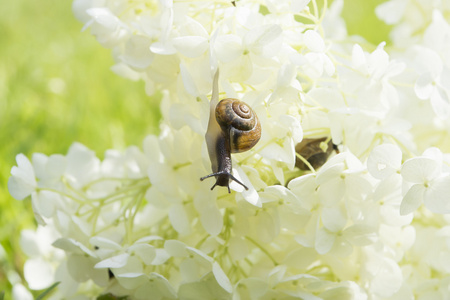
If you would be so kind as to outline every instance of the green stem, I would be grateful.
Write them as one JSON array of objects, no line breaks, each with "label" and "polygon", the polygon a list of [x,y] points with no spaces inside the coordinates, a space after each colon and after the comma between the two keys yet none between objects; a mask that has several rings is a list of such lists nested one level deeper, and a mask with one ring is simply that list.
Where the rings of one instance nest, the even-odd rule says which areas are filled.
[{"label": "green stem", "polygon": [[68,194],[54,189],[48,188],[41,188],[37,187],[36,190],[38,192],[43,191],[47,191],[56,193],[64,197],[70,198],[71,199],[77,203],[80,204],[84,204],[86,203],[79,199],[74,197],[74,196]]},{"label": "green stem", "polygon": [[252,243],[258,248],[272,261],[275,266],[276,266],[280,265],[278,263],[266,249],[260,245],[254,240],[251,238],[247,236],[246,235],[246,239]]},{"label": "green stem", "polygon": [[313,0],[312,3],[313,7],[313,11],[316,22],[315,21],[316,25],[319,19],[318,10],[318,8],[316,0]]},{"label": "green stem", "polygon": [[316,173],[315,169],[312,166],[303,156],[298,153],[296,153],[296,157],[300,159],[313,173]]}]

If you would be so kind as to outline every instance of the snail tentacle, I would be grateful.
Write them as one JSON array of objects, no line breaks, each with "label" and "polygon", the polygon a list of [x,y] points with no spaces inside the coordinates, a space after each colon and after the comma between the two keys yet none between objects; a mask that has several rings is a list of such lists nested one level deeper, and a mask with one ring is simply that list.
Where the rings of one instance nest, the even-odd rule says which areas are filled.
[{"label": "snail tentacle", "polygon": [[[228,177],[236,182],[245,188],[245,190],[248,190],[248,187],[231,174],[226,171],[221,171],[219,172],[213,173],[206,176],[200,178],[201,182],[202,181],[205,179],[215,176],[224,176]],[[215,184],[211,187],[211,190],[213,190],[216,185],[219,185],[217,180]],[[231,192],[229,186],[230,185],[227,185],[229,194]]]}]

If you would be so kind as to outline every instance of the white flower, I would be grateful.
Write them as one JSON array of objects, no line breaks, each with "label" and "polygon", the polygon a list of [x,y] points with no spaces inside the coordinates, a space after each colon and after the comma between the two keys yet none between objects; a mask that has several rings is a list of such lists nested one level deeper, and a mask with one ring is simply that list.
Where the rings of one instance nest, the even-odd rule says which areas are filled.
[{"label": "white flower", "polygon": [[[305,208],[311,211],[311,215],[305,227],[306,232],[296,236],[296,242],[307,247],[314,247],[319,254],[332,253],[339,256],[346,256],[351,254],[353,246],[363,246],[373,242],[376,228],[367,221],[371,220],[360,211],[356,215],[353,209],[361,206],[366,195],[372,188],[361,173],[363,165],[348,153],[341,153],[327,162],[316,175],[303,176],[290,182],[289,187],[299,198]],[[351,202],[354,208],[348,207]]]},{"label": "white flower", "polygon": [[449,82],[450,76],[450,71],[449,67],[450,57],[447,52],[450,46],[450,26],[438,11],[434,11],[433,16],[433,20],[429,27],[427,28],[423,38],[423,46],[415,47],[415,56],[414,61],[418,73],[418,77],[415,83],[414,90],[417,96],[421,99],[425,100],[429,99],[434,112],[438,116],[443,119],[447,119],[450,114],[450,86]]},{"label": "white flower", "polygon": [[72,186],[76,188],[80,188],[89,182],[93,180],[98,179],[99,175],[100,161],[96,156],[94,151],[90,150],[85,146],[79,143],[75,143],[71,145],[71,146],[66,157],[66,164],[67,162],[65,173],[64,175]]},{"label": "white flower", "polygon": [[391,144],[384,144],[374,148],[371,153],[368,159],[367,164],[367,168],[370,173],[374,177],[378,179],[386,179],[392,176],[396,173],[399,173],[400,171],[402,159],[402,153],[400,149],[396,146]]},{"label": "white flower", "polygon": [[222,215],[217,206],[216,202],[212,201],[207,192],[200,190],[197,194],[194,199],[194,204],[196,208],[200,215],[200,221],[207,232],[212,236],[217,236],[222,230],[223,224]]},{"label": "white flower", "polygon": [[15,300],[30,300],[34,299],[33,295],[20,283],[17,283],[13,285],[12,292],[12,299]]},{"label": "white flower", "polygon": [[[123,151],[107,150],[102,161],[87,147],[74,142],[66,155],[33,154],[31,162],[23,155],[18,155],[8,183],[11,195],[20,200],[29,196],[39,226],[36,231],[23,231],[21,245],[29,259],[25,262],[24,275],[30,289],[43,289],[60,280],[52,299],[85,298],[108,294],[136,299],[272,299],[291,298],[314,299],[381,299],[444,298],[448,295],[450,244],[450,169],[449,165],[450,27],[446,19],[450,6],[445,1],[391,0],[378,7],[376,14],[392,26],[391,39],[395,48],[383,42],[376,46],[348,34],[341,16],[343,0],[335,0],[329,8],[319,5],[316,0],[211,1],[174,1],[74,0],[73,8],[75,15],[103,46],[111,48],[116,64],[112,70],[128,79],[144,81],[147,94],[162,93],[160,134],[146,137],[142,150],[133,146]],[[232,175],[247,185],[248,191],[234,181],[229,184],[232,192],[200,181],[200,177],[211,172],[204,136],[211,110],[212,75],[218,68],[221,72],[212,98],[235,98],[243,100],[257,113],[262,126],[262,138],[250,151],[232,154]],[[305,138],[331,138],[333,152],[324,164],[312,172],[297,169],[295,146]],[[13,283],[16,295],[29,296],[17,281]]]},{"label": "white flower", "polygon": [[[417,209],[421,204],[423,202],[427,208],[436,213],[450,213],[449,195],[450,189],[450,174],[447,172],[442,172],[442,161],[435,157],[427,157],[427,152],[425,152],[424,156],[412,158],[406,161],[402,166],[401,173],[403,180],[407,182],[411,185],[404,196],[401,206],[401,213],[406,214],[410,213]],[[430,150],[428,154],[432,154]]]},{"label": "white flower", "polygon": [[47,288],[55,282],[56,263],[62,261],[64,257],[63,252],[52,247],[51,243],[58,237],[58,233],[50,226],[39,226],[36,231],[26,230],[22,231],[20,239],[21,247],[30,258],[25,262],[24,269],[24,276],[30,289],[39,290]]},{"label": "white flower", "polygon": [[8,189],[12,196],[18,200],[22,200],[33,193],[37,187],[37,184],[33,167],[29,160],[22,154],[16,155],[16,159],[18,166],[14,166],[11,171],[11,176],[8,181]]},{"label": "white flower", "polygon": [[265,3],[271,13],[289,13],[291,12],[298,13],[304,10],[310,1],[310,0],[293,1],[291,0],[266,0]]},{"label": "white flower", "polygon": [[107,47],[111,47],[116,45],[128,35],[128,29],[126,25],[122,22],[107,8],[102,8],[89,8],[86,12],[92,19],[85,24],[83,30],[91,26],[91,32],[103,46]]},{"label": "white flower", "polygon": [[[268,124],[264,128],[260,143],[269,143],[265,148],[260,151],[260,153],[263,157],[280,162],[286,163],[287,167],[291,169],[295,166],[295,145],[301,141],[303,133],[299,120],[288,115],[280,115],[278,119],[272,118],[273,119],[265,118],[264,115],[259,118],[263,124]],[[273,140],[275,136],[277,140]]]},{"label": "white flower", "polygon": [[49,186],[54,186],[60,184],[60,180],[64,173],[67,165],[66,159],[63,155],[57,154],[47,156],[41,153],[36,153],[32,155],[32,160],[36,175],[36,177],[39,181],[40,185]]},{"label": "white flower", "polygon": [[[305,73],[309,76],[313,78],[320,78],[324,73],[329,76],[333,75],[335,71],[335,66],[331,60],[325,52],[326,50],[324,41],[320,35],[315,31],[309,30],[304,33],[303,37],[305,45],[311,52],[305,54],[303,58],[306,64],[301,66]],[[294,59],[301,61],[301,56]]]},{"label": "white flower", "polygon": [[[357,44],[353,46],[352,53],[352,66],[357,73],[352,76],[347,78],[350,91],[356,91],[364,85],[367,85],[360,92],[366,97],[358,99],[360,103],[358,106],[362,108],[366,108],[370,107],[376,111],[382,109],[379,104],[381,104],[385,107],[393,106],[398,100],[397,91],[389,81],[393,77],[401,73],[405,68],[404,64],[390,59],[388,54],[384,49],[385,43],[381,43],[376,50],[369,54],[365,53],[361,47]],[[370,93],[375,93],[371,98]]]},{"label": "white flower", "polygon": [[396,47],[404,49],[416,43],[426,28],[431,22],[434,17],[436,11],[448,12],[450,9],[446,1],[430,1],[422,0],[418,1],[404,0],[390,0],[378,6],[375,11],[377,16],[386,23],[394,26],[390,34],[390,36]]},{"label": "white flower", "polygon": [[148,160],[138,147],[132,146],[126,149],[124,153],[114,150],[110,150],[106,151],[105,155],[105,159],[101,162],[101,166],[100,166],[103,176],[108,177],[112,177],[121,178],[125,177],[132,178],[142,178],[146,176],[146,172],[148,167]]},{"label": "white flower", "polygon": [[324,203],[330,204],[337,203],[345,196],[349,198],[362,199],[371,189],[370,184],[364,176],[365,166],[353,155],[349,152],[343,152],[333,157],[321,168],[317,174],[317,184],[322,187],[319,191],[319,196]]},{"label": "white flower", "polygon": [[435,9],[432,13],[432,21],[426,30],[423,37],[423,45],[429,47],[435,51],[440,55],[448,69],[450,60],[450,55],[448,51],[450,44],[450,24],[448,20],[443,15],[442,11]]},{"label": "white flower", "polygon": [[265,72],[266,67],[271,68],[271,59],[279,51],[282,40],[281,34],[282,30],[278,25],[268,24],[262,26],[260,25],[248,31],[244,36],[231,35],[220,35],[215,39],[214,46],[218,61],[224,63],[221,72],[224,76],[234,81],[243,82],[248,81],[258,85],[263,79],[258,72]]},{"label": "white flower", "polygon": [[133,36],[128,39],[126,43],[124,53],[119,58],[126,64],[131,67],[139,70],[143,70],[149,67],[152,62],[154,58],[154,54],[150,51],[150,47],[151,41],[148,37],[142,36]]},{"label": "white flower", "polygon": [[[232,292],[232,286],[227,276],[218,263],[201,251],[194,248],[188,247],[182,243],[174,241],[166,241],[165,248],[168,253],[181,259],[181,263],[179,265],[181,275],[185,283],[180,286],[179,293],[179,297],[194,297],[189,295],[197,295],[201,298],[207,294],[209,298],[214,295],[226,294]],[[196,291],[190,288],[195,287],[201,288]],[[200,284],[201,281],[206,281],[205,285]],[[216,287],[212,289],[209,287]]]},{"label": "white flower", "polygon": [[390,226],[381,225],[379,230],[380,238],[385,246],[385,250],[389,252],[389,256],[393,258],[397,262],[401,261],[404,256],[411,248],[416,241],[416,232],[414,226],[408,226],[401,228],[396,225]]},{"label": "white flower", "polygon": [[402,199],[401,189],[402,183],[402,179],[400,173],[402,158],[402,152],[398,147],[392,144],[382,144],[373,149],[367,161],[367,169],[372,176],[380,181],[376,186],[373,195],[373,199],[377,204],[377,208],[379,208],[379,216],[383,223],[390,225],[397,226],[408,224],[412,221],[412,215],[404,216],[400,215],[400,206]]},{"label": "white flower", "polygon": [[341,15],[343,8],[344,4],[344,0],[335,0],[330,5],[327,10],[326,18],[324,18],[321,25],[324,29],[324,37],[329,38],[344,40],[347,36],[347,31],[345,22]]},{"label": "white flower", "polygon": [[383,255],[374,249],[372,248],[366,248],[363,255],[367,255],[367,263],[362,267],[363,271],[361,273],[368,285],[368,289],[371,293],[371,294],[381,298],[388,298],[395,294],[400,288],[402,284],[403,276],[399,265],[392,259]]},{"label": "white flower", "polygon": [[162,1],[161,4],[162,8],[158,16],[158,24],[156,29],[158,33],[158,41],[156,41],[150,46],[150,50],[156,54],[168,55],[173,54],[177,51],[173,46],[171,38],[172,28],[174,20],[174,12],[173,1],[169,0],[167,1]]},{"label": "white flower", "polygon": [[36,258],[34,259],[30,259],[25,262],[24,269],[25,278],[29,285],[30,289],[39,290],[49,287],[55,280],[54,275],[54,271],[51,265],[46,261],[41,258]]},{"label": "white flower", "polygon": [[180,33],[182,35],[173,39],[173,44],[176,50],[180,52],[183,55],[190,58],[195,58],[200,56],[206,52],[209,48],[209,37],[208,33],[204,27],[200,23],[195,20],[191,18],[187,17],[185,22],[182,27]]},{"label": "white flower", "polygon": [[391,0],[383,3],[376,7],[376,8],[375,12],[378,18],[379,18],[388,24],[395,24],[400,21],[400,20],[404,13],[408,2],[408,0]]},{"label": "white flower", "polygon": [[450,114],[450,85],[448,82],[450,78],[450,70],[445,67],[441,59],[437,53],[430,49],[421,47],[418,47],[416,60],[420,65],[418,69],[420,72],[415,84],[414,90],[418,98],[425,100],[429,99],[434,112],[442,119],[446,119]]},{"label": "white flower", "polygon": [[260,194],[263,199],[264,203],[277,203],[278,217],[279,227],[286,229],[296,231],[301,229],[309,216],[309,212],[303,207],[301,203],[293,193],[291,190],[282,186],[270,186],[265,189],[264,192]]},{"label": "white flower", "polygon": [[101,286],[105,286],[107,284],[108,276],[107,272],[103,270],[94,269],[94,265],[98,262],[98,258],[93,250],[90,249],[81,243],[72,239],[60,238],[53,243],[54,247],[64,250],[67,254],[67,272],[73,280],[79,283],[84,282],[90,279],[94,280],[95,283]]},{"label": "white flower", "polygon": [[189,128],[185,127],[178,131],[173,131],[167,127],[163,131],[158,140],[154,137],[148,137],[144,143],[148,144],[149,152],[151,147],[155,148],[149,154],[150,163],[148,169],[148,174],[151,184],[165,194],[172,196],[179,197],[186,193],[191,195],[195,194],[197,189],[200,185],[200,181],[194,183],[183,180],[188,176],[194,177],[193,172],[197,173],[199,178],[202,176],[201,169],[195,167],[194,163],[200,159],[200,137],[191,131]]}]

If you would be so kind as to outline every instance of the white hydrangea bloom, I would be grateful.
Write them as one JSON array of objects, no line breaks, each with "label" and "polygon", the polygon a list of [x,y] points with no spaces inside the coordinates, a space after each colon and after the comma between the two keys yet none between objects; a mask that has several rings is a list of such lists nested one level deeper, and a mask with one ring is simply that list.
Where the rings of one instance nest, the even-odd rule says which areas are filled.
[{"label": "white hydrangea bloom", "polygon": [[30,289],[37,290],[48,288],[56,281],[56,274],[58,266],[64,259],[64,252],[51,246],[53,242],[59,235],[53,226],[38,226],[37,231],[28,230],[24,230],[21,232],[20,243],[22,248],[29,258],[24,265],[24,275]]},{"label": "white hydrangea bloom", "polygon": [[[87,299],[106,294],[133,299],[218,299],[402,299],[448,298],[450,243],[450,135],[450,44],[449,5],[444,1],[389,0],[377,8],[377,16],[394,26],[392,33],[395,50],[383,43],[368,49],[349,38],[341,16],[343,0],[335,0],[326,11],[315,0],[289,1],[175,1],[75,0],[72,7],[75,15],[103,46],[112,49],[116,64],[112,70],[130,80],[144,80],[147,94],[162,93],[160,134],[145,137],[142,149],[133,145],[124,151],[107,150],[102,161],[87,147],[75,142],[65,155],[33,154],[31,161],[22,154],[18,154],[7,185],[11,195],[20,201],[29,196],[39,226],[37,231],[23,231],[22,246],[29,258],[25,264],[25,277],[31,289],[43,289],[60,280],[52,299],[72,298]],[[210,173],[212,164],[205,139],[210,113],[210,97],[244,100],[257,114],[262,127],[262,135],[257,145],[247,152],[233,154],[231,174],[247,187],[231,181],[230,191],[201,182],[199,178]],[[326,137],[313,154],[327,154],[322,164],[317,165],[296,147],[302,140]],[[295,163],[303,159],[311,170],[300,170]],[[14,293],[28,297],[22,286],[16,284]],[[220,76],[214,81],[213,76],[219,68]]]},{"label": "white hydrangea bloom", "polygon": [[424,30],[430,23],[433,16],[433,11],[439,11],[447,14],[450,10],[450,4],[446,1],[411,0],[389,0],[379,5],[375,11],[378,17],[389,25],[394,25],[394,28],[391,32],[391,37],[396,46],[407,47],[417,42]]},{"label": "white hydrangea bloom", "polygon": [[425,206],[432,211],[438,213],[450,213],[450,208],[448,200],[450,189],[450,173],[447,167],[443,166],[442,154],[438,149],[434,148],[424,152],[423,156],[412,158],[406,161],[403,165],[401,171],[404,182],[409,183],[410,187],[404,196],[401,209],[401,214],[407,214],[417,209],[423,201]]},{"label": "white hydrangea bloom", "polygon": [[35,190],[37,186],[34,169],[28,158],[21,154],[16,157],[17,166],[18,167],[14,166],[11,171],[11,175],[12,175],[8,181],[8,188],[12,196],[17,200],[21,200],[32,194]]},{"label": "white hydrangea bloom", "polygon": [[12,289],[12,295],[11,299],[16,300],[31,300],[33,299],[33,295],[20,283],[17,283],[16,285],[15,283]]}]

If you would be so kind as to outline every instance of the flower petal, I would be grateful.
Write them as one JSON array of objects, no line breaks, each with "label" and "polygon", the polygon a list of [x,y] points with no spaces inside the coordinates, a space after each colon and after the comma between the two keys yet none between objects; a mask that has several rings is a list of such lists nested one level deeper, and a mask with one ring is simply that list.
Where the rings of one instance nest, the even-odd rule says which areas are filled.
[{"label": "flower petal", "polygon": [[171,222],[172,225],[176,231],[183,235],[188,235],[191,231],[191,227],[189,223],[189,219],[184,207],[183,204],[176,204],[171,207],[169,211],[169,218]]},{"label": "flower petal", "polygon": [[304,41],[306,45],[311,51],[316,52],[324,52],[325,48],[325,45],[323,39],[316,31],[312,30],[307,30],[304,34]]},{"label": "flower petal", "polygon": [[320,254],[325,254],[329,252],[333,246],[336,237],[335,235],[324,228],[320,228],[316,233],[315,246],[316,251]]},{"label": "flower petal", "polygon": [[192,58],[198,57],[202,55],[209,47],[208,41],[205,37],[197,36],[185,36],[181,37],[173,38],[173,45],[177,50],[178,52],[187,57]]},{"label": "flower petal", "polygon": [[422,74],[418,77],[414,86],[414,90],[418,98],[423,100],[428,99],[429,99],[433,92],[435,88],[433,85],[433,78],[432,78],[430,73],[424,73],[426,74]]},{"label": "flower petal", "polygon": [[30,259],[25,262],[24,267],[24,276],[27,282],[30,289],[37,290],[41,290],[50,286],[55,280],[54,276],[54,272],[50,262],[45,261],[43,258],[39,257],[39,258]]},{"label": "flower petal", "polygon": [[127,253],[123,253],[118,255],[117,255],[101,261],[94,266],[96,268],[119,268],[124,267],[127,263],[130,256],[131,255]]},{"label": "flower petal", "polygon": [[433,181],[431,185],[427,190],[425,194],[424,204],[427,208],[433,212],[441,214],[446,214],[450,213],[450,175],[446,175],[448,176],[441,177]]},{"label": "flower petal", "polygon": [[217,262],[214,262],[212,268],[213,273],[215,278],[216,278],[217,282],[223,289],[229,293],[231,293],[233,290],[231,283],[229,279],[225,273]]},{"label": "flower petal", "polygon": [[429,181],[438,176],[440,172],[439,164],[434,160],[429,158],[423,157],[417,157],[408,160],[404,163],[401,170],[401,174],[404,180],[413,183],[424,183]]},{"label": "flower petal", "polygon": [[411,187],[403,198],[400,208],[400,214],[402,215],[406,215],[413,212],[417,209],[418,209],[421,204],[422,203],[425,191],[425,187],[421,184],[416,184]]},{"label": "flower petal", "polygon": [[386,178],[393,174],[397,171],[400,170],[402,158],[402,153],[400,149],[396,146],[392,144],[384,144],[378,146],[373,149],[368,159],[367,164],[367,168],[371,175],[377,179],[381,179]]}]

